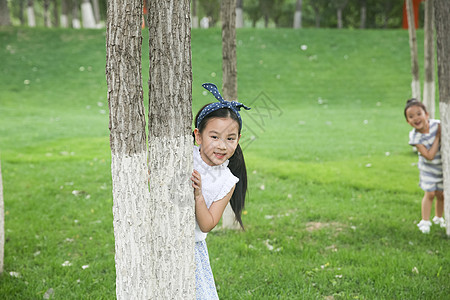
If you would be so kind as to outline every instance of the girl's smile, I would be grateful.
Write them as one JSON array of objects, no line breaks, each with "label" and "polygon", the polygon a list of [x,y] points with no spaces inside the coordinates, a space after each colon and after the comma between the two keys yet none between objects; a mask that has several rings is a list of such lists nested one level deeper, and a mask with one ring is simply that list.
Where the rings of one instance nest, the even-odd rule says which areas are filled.
[{"label": "girl's smile", "polygon": [[420,107],[415,105],[408,108],[406,112],[407,122],[420,133],[429,133],[428,113],[427,113]]},{"label": "girl's smile", "polygon": [[221,165],[233,155],[238,144],[240,136],[239,133],[239,124],[234,120],[230,118],[212,118],[207,123],[201,134],[197,128],[194,131],[196,141],[199,146],[200,144],[200,154],[204,162],[211,166]]}]

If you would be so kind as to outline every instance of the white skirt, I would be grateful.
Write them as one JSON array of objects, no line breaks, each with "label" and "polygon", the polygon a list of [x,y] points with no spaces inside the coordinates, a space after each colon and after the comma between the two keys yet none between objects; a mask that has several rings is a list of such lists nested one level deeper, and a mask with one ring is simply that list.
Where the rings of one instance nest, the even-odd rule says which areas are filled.
[{"label": "white skirt", "polygon": [[202,300],[219,299],[216,288],[213,275],[210,264],[206,242],[206,240],[195,242],[195,250],[196,270],[195,274],[196,278],[196,300]]}]

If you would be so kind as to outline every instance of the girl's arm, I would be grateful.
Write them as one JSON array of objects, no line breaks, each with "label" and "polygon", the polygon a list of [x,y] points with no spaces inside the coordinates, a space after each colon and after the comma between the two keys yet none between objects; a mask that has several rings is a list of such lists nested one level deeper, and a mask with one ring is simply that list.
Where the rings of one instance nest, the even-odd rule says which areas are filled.
[{"label": "girl's arm", "polygon": [[437,131],[435,139],[430,149],[427,149],[423,144],[419,144],[415,145],[418,151],[419,151],[422,156],[428,160],[433,160],[435,156],[439,149],[439,148],[441,133],[440,124]]},{"label": "girl's arm", "polygon": [[201,231],[206,233],[212,230],[218,223],[222,215],[225,208],[234,192],[235,186],[231,189],[229,193],[223,198],[219,200],[212,203],[209,209],[207,207],[201,191],[201,176],[195,169],[191,177],[192,183],[193,188],[194,186],[195,208],[196,218],[199,225]]}]

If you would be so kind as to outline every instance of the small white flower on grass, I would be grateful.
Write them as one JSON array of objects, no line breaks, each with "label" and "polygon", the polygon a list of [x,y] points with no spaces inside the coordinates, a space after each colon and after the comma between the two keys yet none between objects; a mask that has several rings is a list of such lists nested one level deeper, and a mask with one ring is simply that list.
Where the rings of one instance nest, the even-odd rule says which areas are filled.
[{"label": "small white flower on grass", "polygon": [[248,247],[250,249],[254,249],[255,247],[254,246],[250,244]]},{"label": "small white flower on grass", "polygon": [[54,290],[53,288],[49,288],[45,293],[43,296],[43,299],[49,299],[54,297],[52,297],[54,294]]},{"label": "small white flower on grass", "polygon": [[265,190],[265,186],[263,183],[260,187],[260,190]]},{"label": "small white flower on grass", "polygon": [[103,106],[103,102],[98,101],[97,104],[98,107],[102,107]]},{"label": "small white flower on grass", "polygon": [[266,214],[265,219],[272,219],[275,217],[272,215],[267,215]]},{"label": "small white flower on grass", "polygon": [[35,257],[41,254],[41,252],[40,251],[37,251],[33,254]]},{"label": "small white flower on grass", "polygon": [[79,71],[83,72],[84,70],[85,72],[85,67],[84,66],[80,66]]},{"label": "small white flower on grass", "polygon": [[268,239],[264,241],[264,243],[268,249],[270,251],[271,251],[275,248],[271,245],[270,244]]},{"label": "small white flower on grass", "polygon": [[266,47],[265,43],[264,45],[263,43],[261,46],[261,49],[265,49]]},{"label": "small white flower on grass", "polygon": [[332,124],[332,122],[330,121],[326,121],[325,124],[329,126],[333,125]]},{"label": "small white flower on grass", "polygon": [[372,167],[372,165],[373,164],[369,163],[364,166],[368,168]]},{"label": "small white flower on grass", "polygon": [[20,278],[21,277],[20,273],[12,271],[13,272],[9,272],[10,276],[13,277]]},{"label": "small white flower on grass", "polygon": [[89,65],[87,69],[89,70],[87,71],[92,71],[92,67],[90,66]]},{"label": "small white flower on grass", "polygon": [[419,274],[419,272],[417,268],[418,267],[413,267],[412,270],[413,273]]},{"label": "small white flower on grass", "polygon": [[344,276],[342,275],[337,275],[334,277],[338,278],[342,278]]},{"label": "small white flower on grass", "polygon": [[83,270],[89,268],[89,265],[83,265],[82,268]]},{"label": "small white flower on grass", "polygon": [[368,120],[364,120],[363,123],[365,125],[366,125],[370,122]]},{"label": "small white flower on grass", "polygon": [[276,79],[280,79],[281,77],[280,73],[279,75],[278,73],[276,76]]},{"label": "small white flower on grass", "polygon": [[348,55],[344,55],[344,59],[347,60],[348,60],[349,56]]},{"label": "small white flower on grass", "polygon": [[356,230],[356,226],[352,226],[350,227],[352,230]]},{"label": "small white flower on grass", "polygon": [[319,97],[317,101],[318,101],[318,104],[323,104],[323,101],[321,97]]},{"label": "small white flower on grass", "polygon": [[66,261],[61,265],[64,267],[70,266],[73,264],[68,261]]},{"label": "small white flower on grass", "polygon": [[304,125],[307,123],[305,121],[301,120],[297,123],[300,125]]},{"label": "small white flower on grass", "polygon": [[27,85],[31,84],[30,83],[30,80],[26,79],[28,80],[24,80],[24,84]]},{"label": "small white flower on grass", "polygon": [[259,63],[261,65],[264,63],[263,60],[260,60]]},{"label": "small white flower on grass", "polygon": [[300,46],[301,50],[306,51],[308,47],[307,45],[302,45]]},{"label": "small white flower on grass", "polygon": [[203,96],[205,96],[209,93],[206,91],[204,91],[202,92]]},{"label": "small white flower on grass", "polygon": [[415,244],[411,241],[409,241],[409,245],[413,246]]},{"label": "small white flower on grass", "polygon": [[385,152],[386,157],[387,156],[390,156],[390,152]]},{"label": "small white flower on grass", "polygon": [[216,77],[216,73],[214,72],[212,72],[211,75],[211,77]]},{"label": "small white flower on grass", "polygon": [[377,102],[376,105],[377,106],[381,106],[381,102]]},{"label": "small white flower on grass", "polygon": [[75,241],[74,240],[73,238],[66,238],[65,241],[66,242],[70,243]]},{"label": "small white flower on grass", "polygon": [[288,194],[287,196],[288,198],[292,198],[292,194]]},{"label": "small white flower on grass", "polygon": [[252,173],[254,174],[257,174],[257,171],[255,170],[254,169]]},{"label": "small white flower on grass", "polygon": [[104,110],[99,110],[99,113],[102,114],[106,114],[106,111]]},{"label": "small white flower on grass", "polygon": [[79,220],[76,219],[75,218],[74,223],[79,223]]}]

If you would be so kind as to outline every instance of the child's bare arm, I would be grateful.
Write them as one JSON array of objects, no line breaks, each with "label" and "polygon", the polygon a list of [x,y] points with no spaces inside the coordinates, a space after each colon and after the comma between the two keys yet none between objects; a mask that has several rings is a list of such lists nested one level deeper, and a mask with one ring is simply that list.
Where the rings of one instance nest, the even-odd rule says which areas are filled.
[{"label": "child's bare arm", "polygon": [[201,192],[201,177],[199,173],[194,170],[191,178],[194,189],[195,206],[195,210],[197,222],[202,232],[208,232],[212,230],[218,223],[234,191],[235,186],[231,189],[229,193],[223,198],[219,200],[212,203],[209,209],[207,207],[205,201]]},{"label": "child's bare arm", "polygon": [[441,129],[439,124],[435,139],[430,149],[427,149],[423,144],[419,144],[415,145],[417,149],[422,156],[428,160],[433,160],[435,156],[439,149],[440,140],[441,136]]}]

